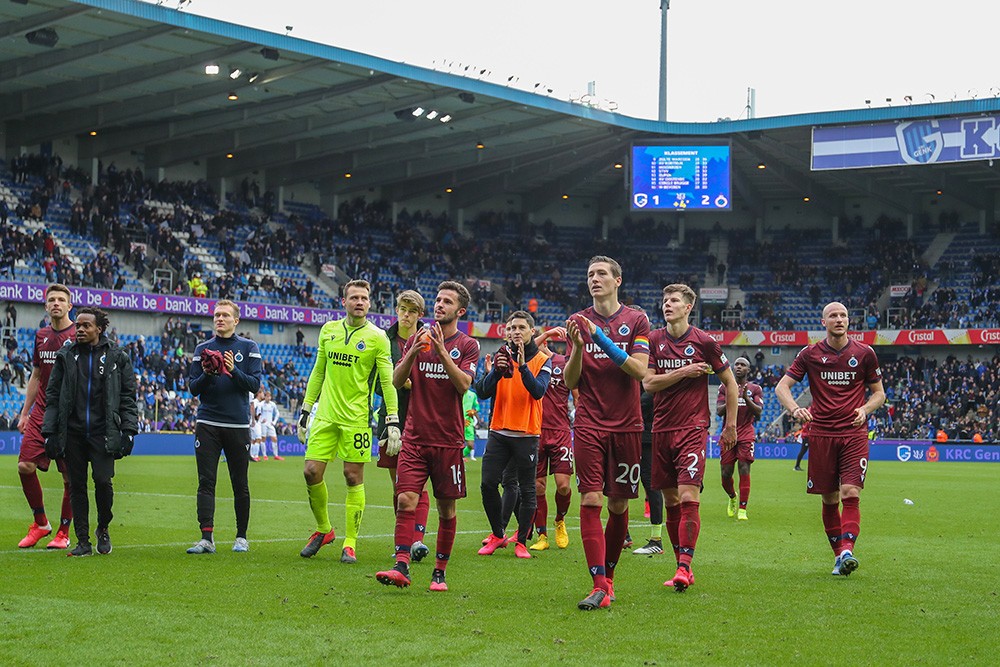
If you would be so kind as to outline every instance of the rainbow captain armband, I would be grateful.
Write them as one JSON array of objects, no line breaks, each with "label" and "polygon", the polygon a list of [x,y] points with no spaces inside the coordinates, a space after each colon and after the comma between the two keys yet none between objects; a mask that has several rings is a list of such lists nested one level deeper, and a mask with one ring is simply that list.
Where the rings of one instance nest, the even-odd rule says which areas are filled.
[{"label": "rainbow captain armband", "polygon": [[598,326],[592,335],[594,341],[602,351],[606,353],[613,363],[621,367],[628,359],[628,354],[623,350],[615,345],[613,341]]}]

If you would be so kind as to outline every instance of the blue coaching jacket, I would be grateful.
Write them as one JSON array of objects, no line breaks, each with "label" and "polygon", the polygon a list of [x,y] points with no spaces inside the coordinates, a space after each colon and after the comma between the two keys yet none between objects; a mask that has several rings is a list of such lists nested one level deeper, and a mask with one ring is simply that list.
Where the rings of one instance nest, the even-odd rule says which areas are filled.
[{"label": "blue coaching jacket", "polygon": [[[214,337],[198,345],[189,368],[189,391],[200,398],[196,421],[209,425],[228,428],[249,428],[249,394],[258,392],[261,384],[262,358],[257,343],[250,339],[235,335],[229,338]],[[231,372],[231,376],[205,374],[201,364],[201,352],[206,349],[212,349],[224,354],[228,351],[233,353],[235,365]]]}]

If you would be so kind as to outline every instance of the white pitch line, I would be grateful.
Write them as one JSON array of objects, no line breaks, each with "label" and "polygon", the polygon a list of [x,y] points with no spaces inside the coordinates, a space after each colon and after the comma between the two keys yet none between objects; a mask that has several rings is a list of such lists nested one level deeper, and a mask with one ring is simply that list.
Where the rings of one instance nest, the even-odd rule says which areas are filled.
[{"label": "white pitch line", "polygon": [[[170,494],[132,491],[116,491],[115,495],[167,498],[173,499],[194,500],[197,496],[185,494]],[[122,545],[114,547],[119,549],[175,547],[188,546],[193,542],[184,542],[136,545]],[[251,498],[251,503],[302,504],[309,504],[304,500],[284,500],[260,498]],[[63,550],[30,549],[0,550],[0,554],[29,553],[38,553]],[[302,538],[274,538],[270,539],[256,539],[251,542],[266,543],[299,542]],[[393,538],[394,534],[387,535],[362,535],[362,539],[388,539]],[[390,506],[366,504],[366,509],[393,510]],[[482,510],[462,509],[457,509],[456,512],[482,514]],[[475,531],[457,531],[456,535],[481,534],[481,530]],[[20,489],[20,486],[6,485],[0,485],[0,489]],[[217,496],[216,501],[232,501],[232,497]],[[330,502],[330,506],[343,507],[345,504]],[[572,526],[567,522],[567,529],[579,530],[576,526]],[[426,535],[435,535],[436,533],[428,531]],[[432,509],[437,510],[432,504]]]}]

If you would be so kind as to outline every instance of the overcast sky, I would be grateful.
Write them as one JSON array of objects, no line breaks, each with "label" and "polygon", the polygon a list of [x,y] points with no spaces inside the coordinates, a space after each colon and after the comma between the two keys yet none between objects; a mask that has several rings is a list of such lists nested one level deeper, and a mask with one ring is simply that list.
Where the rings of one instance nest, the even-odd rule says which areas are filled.
[{"label": "overcast sky", "polygon": [[[807,0],[672,0],[668,21],[668,121],[714,121],[721,117],[746,118],[747,87],[755,87],[757,117],[864,107],[866,98],[875,106],[905,105],[904,96],[911,95],[914,103],[960,99],[1000,95],[1000,71],[994,49],[1000,22],[1000,3],[993,0],[954,0],[947,4],[922,0],[842,0],[836,3]],[[588,81],[596,81],[597,97],[617,104],[619,113],[645,118],[657,117],[660,39],[660,0],[511,0],[488,2],[477,0],[280,0],[189,0],[190,12],[281,33],[291,24],[293,36],[421,66],[443,69],[446,61],[492,71],[489,81],[506,84],[508,75],[518,77],[518,86],[532,91],[536,82],[553,89],[552,96],[565,99],[586,93]]]}]

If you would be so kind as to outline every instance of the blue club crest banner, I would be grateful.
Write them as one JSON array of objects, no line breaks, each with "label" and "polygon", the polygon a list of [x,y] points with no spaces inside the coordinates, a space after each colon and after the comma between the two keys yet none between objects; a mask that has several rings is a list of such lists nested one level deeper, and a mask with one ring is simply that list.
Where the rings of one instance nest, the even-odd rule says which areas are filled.
[{"label": "blue club crest banner", "polygon": [[1000,158],[1000,116],[979,115],[970,117],[927,119],[876,124],[813,128],[811,169],[815,171],[843,169],[931,164]]}]

